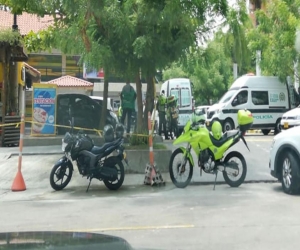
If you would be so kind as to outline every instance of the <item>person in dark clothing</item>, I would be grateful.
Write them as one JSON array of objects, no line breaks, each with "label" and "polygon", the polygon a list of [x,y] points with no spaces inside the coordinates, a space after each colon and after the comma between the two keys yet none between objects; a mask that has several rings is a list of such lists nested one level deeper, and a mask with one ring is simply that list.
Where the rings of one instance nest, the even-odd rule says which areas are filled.
[{"label": "person in dark clothing", "polygon": [[121,94],[121,100],[122,112],[121,123],[124,124],[125,118],[127,115],[127,134],[131,133],[130,132],[131,124],[131,120],[132,112],[134,111],[135,107],[136,93],[134,89],[130,84],[129,81],[123,88]]},{"label": "person in dark clothing", "polygon": [[157,108],[159,115],[159,134],[161,137],[162,128],[163,126],[163,129],[166,141],[168,138],[169,140],[166,126],[166,99],[164,90],[162,90],[162,94],[159,96],[157,104]]}]

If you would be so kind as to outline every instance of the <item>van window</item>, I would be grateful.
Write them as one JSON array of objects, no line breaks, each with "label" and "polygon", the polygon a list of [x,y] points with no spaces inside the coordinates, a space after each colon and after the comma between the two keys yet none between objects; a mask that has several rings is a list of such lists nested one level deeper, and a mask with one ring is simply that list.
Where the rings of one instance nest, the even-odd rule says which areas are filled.
[{"label": "van window", "polygon": [[228,102],[237,91],[238,90],[230,90],[226,92],[219,101],[219,103],[224,103]]},{"label": "van window", "polygon": [[232,106],[235,106],[247,103],[248,101],[248,91],[246,90],[242,90],[244,91],[239,92],[232,102]]},{"label": "van window", "polygon": [[189,106],[190,104],[191,97],[190,96],[190,90],[187,88],[182,88],[181,91],[181,106]]},{"label": "van window", "polygon": [[180,107],[181,105],[180,106],[181,102],[179,94],[179,89],[171,89],[170,91],[170,95],[174,95],[177,99],[178,101],[177,102]]},{"label": "van window", "polygon": [[252,103],[255,105],[269,105],[268,91],[251,91],[252,99]]}]

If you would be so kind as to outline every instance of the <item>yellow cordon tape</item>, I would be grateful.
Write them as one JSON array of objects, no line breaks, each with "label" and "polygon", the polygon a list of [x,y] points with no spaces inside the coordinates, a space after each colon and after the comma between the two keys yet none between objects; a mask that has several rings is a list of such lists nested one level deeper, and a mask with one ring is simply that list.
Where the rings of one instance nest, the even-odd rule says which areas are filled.
[{"label": "yellow cordon tape", "polygon": [[4,124],[0,124],[0,127],[13,126],[14,126],[14,124],[17,129],[21,123],[22,122],[17,122],[19,123],[10,123]]},{"label": "yellow cordon tape", "polygon": [[[71,129],[72,128],[71,126],[61,125],[46,123],[42,123],[29,121],[25,121],[25,123],[37,124],[41,124],[46,125],[58,127],[67,128]],[[98,133],[99,136],[102,137],[102,134],[100,133],[104,132],[102,130],[94,129],[79,127],[73,127],[73,129],[89,131],[92,131]],[[17,122],[19,123],[12,123],[4,124],[0,124],[0,127],[13,126],[14,126],[14,124],[17,129],[22,122]],[[149,135],[141,134],[134,134],[134,133],[130,135],[132,135],[140,137],[149,137]],[[153,135],[153,131],[152,129],[152,134],[150,135]]]}]

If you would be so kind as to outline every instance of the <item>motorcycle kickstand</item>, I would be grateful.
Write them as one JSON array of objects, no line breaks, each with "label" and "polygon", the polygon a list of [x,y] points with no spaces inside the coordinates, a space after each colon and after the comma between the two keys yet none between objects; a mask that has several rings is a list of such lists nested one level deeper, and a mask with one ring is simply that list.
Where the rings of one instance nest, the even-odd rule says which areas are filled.
[{"label": "motorcycle kickstand", "polygon": [[90,177],[90,180],[88,186],[86,190],[86,192],[88,192],[92,179],[92,177]]},{"label": "motorcycle kickstand", "polygon": [[216,171],[215,176],[216,174],[215,179],[213,190],[215,191],[216,182],[218,173],[218,171]]}]

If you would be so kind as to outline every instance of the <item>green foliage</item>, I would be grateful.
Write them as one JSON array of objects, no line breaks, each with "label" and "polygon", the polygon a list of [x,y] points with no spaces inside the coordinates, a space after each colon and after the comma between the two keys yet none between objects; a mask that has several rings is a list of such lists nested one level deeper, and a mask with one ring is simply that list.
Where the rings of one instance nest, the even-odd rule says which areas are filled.
[{"label": "green foliage", "polygon": [[145,130],[144,133],[142,133],[138,135],[131,135],[129,139],[129,143],[131,146],[140,145],[148,145],[148,134]]},{"label": "green foliage", "polygon": [[23,40],[19,32],[18,31],[14,31],[11,29],[0,29],[0,44],[5,43],[5,44],[14,45],[22,46]]},{"label": "green foliage", "polygon": [[163,71],[163,80],[165,81],[172,78],[187,78],[190,76],[185,72],[184,72],[182,68],[178,62],[173,62],[175,63],[172,63],[170,67],[169,67]]},{"label": "green foliage", "polygon": [[294,76],[294,63],[299,59],[299,53],[295,50],[296,32],[300,24],[300,16],[299,12],[300,0],[293,1],[287,0],[274,0],[266,3],[266,11],[261,10],[256,12],[257,19],[259,23],[257,29],[249,31],[247,35],[249,40],[249,47],[254,54],[256,50],[262,50],[262,57],[260,65],[264,75],[275,75],[279,76],[281,80],[285,80],[287,76]]}]

